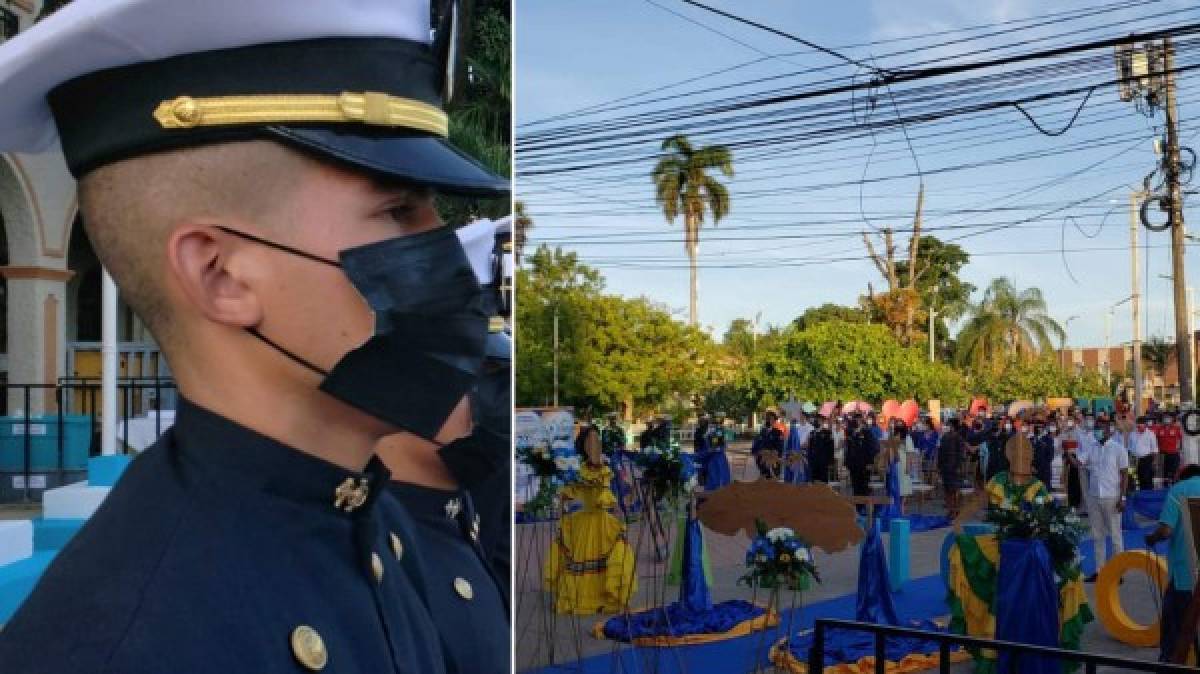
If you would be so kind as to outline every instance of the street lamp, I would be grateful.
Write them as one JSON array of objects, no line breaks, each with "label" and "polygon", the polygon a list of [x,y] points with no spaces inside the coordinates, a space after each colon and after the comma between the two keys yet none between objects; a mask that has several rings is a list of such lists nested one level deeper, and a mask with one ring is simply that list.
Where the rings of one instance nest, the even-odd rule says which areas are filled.
[{"label": "street lamp", "polygon": [[1079,318],[1079,315],[1073,315],[1064,320],[1063,329],[1064,337],[1061,349],[1062,353],[1062,357],[1059,359],[1064,370],[1066,369],[1066,350],[1069,339],[1069,326],[1071,322]]}]

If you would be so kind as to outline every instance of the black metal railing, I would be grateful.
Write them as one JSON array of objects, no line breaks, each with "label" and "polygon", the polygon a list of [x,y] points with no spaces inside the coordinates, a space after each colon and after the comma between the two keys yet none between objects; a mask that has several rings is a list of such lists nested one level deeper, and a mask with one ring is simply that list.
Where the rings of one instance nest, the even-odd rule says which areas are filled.
[{"label": "black metal railing", "polygon": [[1057,648],[923,630],[913,628],[818,617],[814,626],[814,644],[809,652],[808,671],[815,674],[824,671],[824,640],[827,630],[834,629],[868,632],[874,634],[875,670],[877,674],[886,672],[886,637],[910,637],[939,642],[939,673],[947,674],[951,671],[950,651],[956,646],[989,649],[1008,653],[1008,667],[997,674],[1016,674],[1021,671],[1019,662],[1023,656],[1043,656],[1082,664],[1085,674],[1095,674],[1098,666],[1110,666],[1126,671],[1157,672],[1161,673],[1186,672],[1193,674],[1198,670],[1188,666],[1139,660]]},{"label": "black metal railing", "polygon": [[[65,377],[56,384],[30,384],[0,383],[6,414],[0,421],[0,502],[28,501],[41,490],[82,478],[88,458],[100,454],[101,383],[98,378]],[[162,410],[174,408],[174,382],[168,378],[130,377],[118,379],[118,423],[122,425],[120,437],[128,439],[130,418],[152,411],[155,439],[171,424],[162,422]],[[122,445],[118,451],[124,453],[128,449]]]}]

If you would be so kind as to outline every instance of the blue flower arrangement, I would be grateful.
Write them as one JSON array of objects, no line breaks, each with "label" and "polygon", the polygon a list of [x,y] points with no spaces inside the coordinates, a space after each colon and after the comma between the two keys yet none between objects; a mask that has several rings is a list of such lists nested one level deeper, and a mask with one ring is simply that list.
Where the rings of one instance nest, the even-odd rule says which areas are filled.
[{"label": "blue flower arrangement", "polygon": [[666,497],[675,497],[692,492],[698,485],[697,471],[694,457],[691,453],[683,451],[676,445],[666,446],[649,446],[634,454],[634,463],[642,470],[642,478],[651,485],[656,499]]},{"label": "blue flower arrangement", "polygon": [[525,503],[524,511],[530,516],[538,519],[547,516],[553,509],[555,496],[563,485],[569,484],[578,480],[581,460],[569,441],[557,440],[551,443],[540,442],[536,444],[516,447],[517,459],[531,468],[535,476],[539,477],[539,489],[534,498]]},{"label": "blue flower arrangement", "polygon": [[792,529],[784,527],[768,529],[763,519],[756,519],[757,536],[753,539],[746,553],[745,562],[747,571],[738,581],[754,587],[773,589],[807,590],[811,585],[811,581],[820,582],[820,578],[808,545],[796,536]]}]

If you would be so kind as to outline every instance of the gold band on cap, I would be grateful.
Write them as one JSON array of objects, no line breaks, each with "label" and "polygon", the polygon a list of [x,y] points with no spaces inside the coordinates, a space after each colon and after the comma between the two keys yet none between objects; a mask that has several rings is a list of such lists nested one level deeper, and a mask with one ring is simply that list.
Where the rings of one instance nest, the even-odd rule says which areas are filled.
[{"label": "gold band on cap", "polygon": [[222,125],[288,123],[360,123],[379,126],[402,127],[431,133],[444,137],[448,135],[448,117],[440,108],[424,102],[376,92],[354,93],[345,92],[338,95],[252,95],[196,98],[183,96],[164,101],[158,105],[153,114],[162,128],[177,129]]}]

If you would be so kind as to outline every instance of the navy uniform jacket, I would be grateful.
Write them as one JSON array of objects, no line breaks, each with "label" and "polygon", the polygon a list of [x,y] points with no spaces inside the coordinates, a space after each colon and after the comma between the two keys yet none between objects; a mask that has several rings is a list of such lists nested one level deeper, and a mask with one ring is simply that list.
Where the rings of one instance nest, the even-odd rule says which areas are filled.
[{"label": "navy uniform jacket", "polygon": [[513,519],[512,504],[512,463],[505,463],[492,477],[480,484],[469,489],[476,512],[480,518],[480,546],[504,597],[511,597],[510,577],[511,571],[512,523]]},{"label": "navy uniform jacket", "polygon": [[488,564],[479,542],[479,521],[467,492],[432,488],[393,481],[390,492],[415,519],[422,552],[426,555],[426,586],[430,606],[448,656],[446,670],[452,674],[507,674],[510,670],[510,630],[504,590]]},{"label": "navy uniform jacket", "polygon": [[[289,673],[312,671],[323,650],[326,673],[444,672],[443,658],[434,624],[419,591],[424,581],[417,556],[413,522],[395,501],[375,497],[386,490],[387,472],[377,460],[357,474],[293,449],[181,400],[174,427],[132,463],[97,512],[56,558],[26,602],[0,634],[0,669],[6,674]],[[293,634],[304,625],[314,631],[297,646]]]}]

